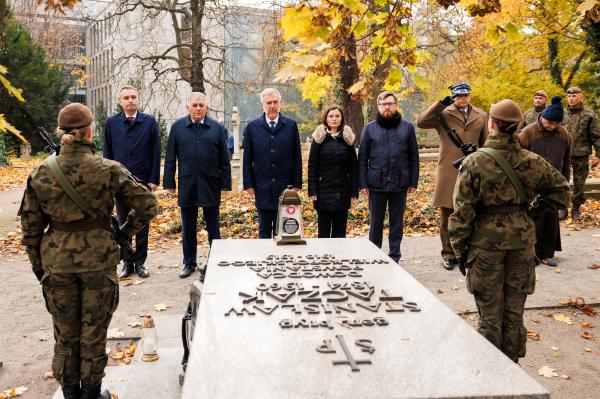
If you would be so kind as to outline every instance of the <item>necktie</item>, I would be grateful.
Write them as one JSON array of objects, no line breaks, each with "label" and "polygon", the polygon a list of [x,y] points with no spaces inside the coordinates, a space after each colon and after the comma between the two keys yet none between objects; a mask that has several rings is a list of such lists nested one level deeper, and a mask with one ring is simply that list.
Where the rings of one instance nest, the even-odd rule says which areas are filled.
[{"label": "necktie", "polygon": [[193,125],[198,128],[200,128],[202,124],[200,123],[202,122],[197,121],[193,121]]},{"label": "necktie", "polygon": [[276,125],[275,121],[270,121],[269,124],[272,131],[274,130]]},{"label": "necktie", "polygon": [[127,122],[129,125],[133,125],[135,121],[135,118],[133,117],[127,117],[126,120],[127,118]]},{"label": "necktie", "polygon": [[463,112],[463,114],[465,121],[468,119],[468,110],[465,109]]}]

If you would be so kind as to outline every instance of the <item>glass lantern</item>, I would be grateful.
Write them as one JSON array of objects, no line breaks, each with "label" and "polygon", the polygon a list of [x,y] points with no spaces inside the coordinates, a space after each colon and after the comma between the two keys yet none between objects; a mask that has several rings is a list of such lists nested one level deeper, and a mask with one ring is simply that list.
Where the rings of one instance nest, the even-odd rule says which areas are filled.
[{"label": "glass lantern", "polygon": [[155,361],[160,357],[157,353],[157,344],[158,338],[153,318],[150,316],[146,316],[143,323],[142,330],[142,360],[147,362],[151,362]]}]

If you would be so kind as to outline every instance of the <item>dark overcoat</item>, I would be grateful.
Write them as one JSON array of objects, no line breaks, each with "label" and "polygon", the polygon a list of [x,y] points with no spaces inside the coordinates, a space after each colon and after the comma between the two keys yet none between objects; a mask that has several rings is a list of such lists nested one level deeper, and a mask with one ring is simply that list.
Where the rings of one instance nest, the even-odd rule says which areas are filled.
[{"label": "dark overcoat", "polygon": [[189,114],[174,123],[171,128],[168,140],[164,168],[163,185],[165,189],[176,189],[175,178],[176,164],[178,164],[178,206],[183,207],[197,206],[202,207],[219,207],[221,192],[231,190],[231,171],[229,157],[226,142],[227,138],[223,126],[209,117],[205,117],[204,122],[200,127],[194,126]]},{"label": "dark overcoat", "polygon": [[279,196],[288,185],[302,189],[302,162],[300,141],[297,123],[293,120],[280,113],[278,123],[272,131],[267,123],[264,114],[247,125],[244,131],[243,178],[244,189],[254,188],[255,192],[256,208],[261,209],[277,209]]}]

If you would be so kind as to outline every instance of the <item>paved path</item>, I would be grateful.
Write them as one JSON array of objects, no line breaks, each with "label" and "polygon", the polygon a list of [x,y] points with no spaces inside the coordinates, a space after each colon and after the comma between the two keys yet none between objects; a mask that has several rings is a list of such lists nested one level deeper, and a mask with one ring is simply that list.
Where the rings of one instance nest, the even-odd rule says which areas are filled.
[{"label": "paved path", "polygon": [[23,189],[19,188],[4,191],[0,191],[0,238],[5,238],[7,233],[15,231],[16,228],[20,227],[20,223],[16,217],[20,204],[23,193]]}]

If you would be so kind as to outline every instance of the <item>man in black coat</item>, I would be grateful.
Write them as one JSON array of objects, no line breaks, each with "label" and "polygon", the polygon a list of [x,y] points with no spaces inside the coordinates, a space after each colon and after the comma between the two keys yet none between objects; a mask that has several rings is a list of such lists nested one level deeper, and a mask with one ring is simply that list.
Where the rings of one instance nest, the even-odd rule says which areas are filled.
[{"label": "man in black coat", "polygon": [[359,187],[363,195],[369,196],[370,223],[369,239],[381,249],[383,236],[383,226],[386,209],[389,205],[389,256],[397,263],[401,258],[400,245],[403,234],[403,218],[406,202],[407,193],[414,193],[417,187],[419,175],[419,157],[415,131],[413,125],[403,120],[397,109],[398,105],[396,96],[390,92],[382,92],[377,99],[378,112],[376,120],[364,126],[360,142],[359,157]]},{"label": "man in black coat", "polygon": [[[131,86],[123,86],[119,92],[119,104],[123,111],[107,119],[104,129],[103,156],[108,159],[115,160],[121,163],[136,177],[154,191],[160,183],[161,140],[158,125],[154,116],[138,111],[138,104],[139,98],[137,89]],[[147,256],[149,229],[148,224],[136,233],[135,244],[135,252],[131,258],[123,261],[123,268],[119,275],[120,279],[132,274],[135,270],[140,277],[145,278],[149,276],[145,263]],[[131,210],[124,202],[116,198],[117,217],[121,224],[125,223],[127,216]]]},{"label": "man in black coat", "polygon": [[259,238],[272,238],[276,227],[278,199],[285,188],[290,185],[297,190],[302,189],[302,164],[301,149],[297,122],[280,114],[281,94],[277,89],[267,88],[261,92],[260,97],[264,112],[260,117],[250,122],[244,130],[243,179],[244,189],[250,194],[255,196],[255,201],[258,212],[259,226]]},{"label": "man in black coat", "polygon": [[164,170],[163,187],[173,194],[176,188],[175,179],[176,162],[179,162],[178,175],[178,204],[180,208],[182,220],[183,261],[184,267],[179,277],[185,278],[189,276],[197,266],[197,239],[196,235],[198,207],[202,207],[209,243],[220,238],[219,221],[219,210],[221,191],[231,191],[231,173],[229,157],[226,142],[227,138],[223,126],[216,121],[206,116],[208,108],[206,97],[202,93],[194,92],[188,97],[187,104],[188,115],[178,120],[172,125],[168,139]]}]

